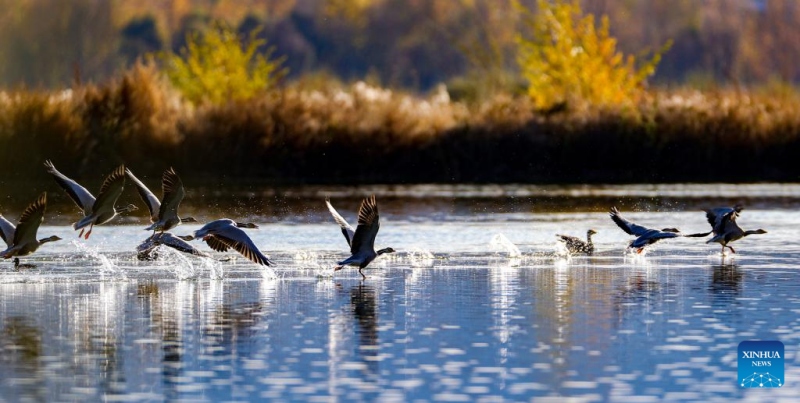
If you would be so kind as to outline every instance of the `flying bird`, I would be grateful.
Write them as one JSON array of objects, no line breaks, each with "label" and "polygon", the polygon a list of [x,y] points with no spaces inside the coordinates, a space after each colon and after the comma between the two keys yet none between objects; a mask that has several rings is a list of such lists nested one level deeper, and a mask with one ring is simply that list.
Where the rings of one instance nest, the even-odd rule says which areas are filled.
[{"label": "flying bird", "polygon": [[45,163],[47,170],[70,197],[83,212],[84,217],[72,225],[74,230],[81,230],[79,237],[83,236],[85,228],[90,227],[84,238],[89,238],[94,225],[106,224],[118,214],[138,210],[136,206],[132,204],[122,208],[115,208],[116,201],[122,193],[125,181],[125,170],[124,165],[119,166],[106,177],[100,189],[100,193],[96,199],[86,188],[59,172],[54,166],[48,159]]},{"label": "flying bird", "polygon": [[258,249],[249,237],[240,227],[251,228],[258,227],[250,223],[242,224],[229,219],[220,219],[208,223],[195,232],[192,237],[180,237],[185,240],[203,239],[209,247],[218,252],[224,252],[232,248],[251,261],[260,265],[270,266],[274,263]]},{"label": "flying bird", "polygon": [[14,257],[14,262],[15,268],[20,266],[19,260],[18,256],[26,256],[32,254],[44,243],[62,240],[57,236],[52,236],[37,240],[36,237],[39,227],[43,221],[47,203],[46,192],[42,194],[24,210],[16,227],[0,214],[0,236],[7,245],[7,249],[0,252],[0,256],[6,259]]},{"label": "flying bird", "polygon": [[357,226],[355,230],[340,216],[332,206],[329,201],[326,200],[327,205],[335,220],[340,226],[343,233],[351,248],[351,256],[343,261],[337,263],[334,272],[340,270],[346,266],[354,266],[358,267],[358,272],[362,275],[362,279],[367,279],[361,270],[371,263],[376,257],[385,253],[392,253],[396,251],[390,247],[381,249],[376,252],[374,248],[374,242],[380,226],[378,207],[375,196],[373,195],[362,201],[359,211],[358,222]]},{"label": "flying bird", "polygon": [[162,232],[167,231],[185,222],[198,222],[194,217],[186,217],[182,218],[178,216],[178,208],[185,195],[185,191],[181,180],[172,167],[163,173],[162,178],[162,199],[159,201],[157,197],[137,178],[133,174],[129,169],[125,170],[126,175],[135,185],[140,196],[147,206],[150,213],[150,219],[152,224],[146,230],[160,231]]},{"label": "flying bird", "polygon": [[637,253],[641,253],[646,246],[656,243],[660,240],[679,237],[698,237],[707,236],[709,233],[682,235],[677,228],[664,228],[660,230],[648,228],[634,223],[627,220],[621,216],[619,211],[616,207],[612,207],[609,214],[612,220],[624,231],[629,234],[638,237],[629,244],[629,248],[637,249]]},{"label": "flying bird", "polygon": [[732,253],[736,253],[735,249],[727,244],[747,236],[755,234],[764,234],[768,231],[761,229],[745,231],[735,222],[743,209],[742,205],[736,205],[733,207],[724,207],[705,210],[707,219],[712,228],[713,237],[705,243],[709,243],[718,242],[722,247],[723,255],[726,247],[730,249]]},{"label": "flying bird", "polygon": [[137,258],[140,260],[153,260],[157,258],[157,254],[155,250],[158,246],[163,245],[185,253],[201,257],[210,257],[208,254],[197,249],[181,238],[174,235],[168,232],[159,232],[154,233],[139,245],[137,247]]}]

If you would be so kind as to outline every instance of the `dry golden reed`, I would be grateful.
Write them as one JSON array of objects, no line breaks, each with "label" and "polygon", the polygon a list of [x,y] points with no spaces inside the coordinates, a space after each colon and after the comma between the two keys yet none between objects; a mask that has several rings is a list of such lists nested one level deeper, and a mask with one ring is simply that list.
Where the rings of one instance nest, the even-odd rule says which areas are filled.
[{"label": "dry golden reed", "polygon": [[648,90],[634,107],[588,107],[577,110],[540,110],[528,96],[504,94],[468,103],[451,100],[444,85],[423,96],[357,82],[349,85],[333,82],[327,85],[290,84],[246,100],[192,106],[151,67],[139,64],[118,79],[101,85],[87,85],[51,92],[21,90],[0,93],[0,165],[6,178],[40,177],[42,160],[49,159],[77,177],[100,174],[123,162],[146,175],[157,175],[170,165],[197,181],[219,178],[278,183],[443,182],[567,182],[796,180],[800,171],[793,157],[800,151],[800,96],[784,88],[744,90]]}]

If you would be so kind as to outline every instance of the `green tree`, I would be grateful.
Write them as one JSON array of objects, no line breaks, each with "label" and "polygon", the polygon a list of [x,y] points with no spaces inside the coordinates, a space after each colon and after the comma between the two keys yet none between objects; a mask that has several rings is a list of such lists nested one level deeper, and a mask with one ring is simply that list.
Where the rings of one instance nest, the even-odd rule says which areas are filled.
[{"label": "green tree", "polygon": [[539,108],[549,108],[563,104],[570,106],[584,102],[595,105],[629,105],[639,97],[647,78],[653,74],[662,54],[670,46],[669,42],[639,67],[634,56],[626,56],[617,50],[617,40],[610,35],[608,18],[604,16],[598,27],[592,14],[583,14],[578,0],[537,0],[538,10],[534,13],[515,0],[515,6],[524,16],[523,21],[530,32],[530,37],[517,35],[518,61],[522,75],[528,83],[528,94]]},{"label": "green tree", "polygon": [[191,102],[195,104],[207,103],[218,104],[230,101],[249,99],[276,86],[279,79],[286,74],[286,69],[281,67],[285,58],[272,58],[273,48],[267,48],[263,53],[259,51],[266,46],[266,41],[257,38],[258,30],[251,31],[247,40],[242,43],[234,31],[218,24],[202,34],[195,33],[187,38],[187,46],[177,54],[170,52],[162,54],[162,59],[165,63],[164,70],[171,83]]}]

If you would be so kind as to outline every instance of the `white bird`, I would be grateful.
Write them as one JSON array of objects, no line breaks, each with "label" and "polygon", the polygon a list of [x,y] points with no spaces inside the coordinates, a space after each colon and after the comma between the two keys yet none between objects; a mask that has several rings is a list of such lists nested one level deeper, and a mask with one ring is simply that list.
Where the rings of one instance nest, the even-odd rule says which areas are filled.
[{"label": "white bird", "polygon": [[150,213],[150,219],[152,224],[146,230],[160,231],[163,232],[171,229],[184,222],[196,222],[196,219],[189,217],[182,218],[178,216],[178,208],[185,195],[185,191],[181,180],[172,167],[163,173],[162,178],[162,197],[161,201],[137,178],[133,174],[128,168],[125,171],[128,177],[135,185],[140,196],[147,206]]},{"label": "white bird", "polygon": [[587,231],[587,240],[585,241],[579,238],[572,236],[558,234],[555,236],[559,237],[559,241],[563,242],[566,248],[570,254],[592,254],[594,251],[594,247],[591,236],[597,233],[595,230],[591,229]]},{"label": "white bird", "polygon": [[157,232],[150,236],[137,247],[137,258],[140,260],[153,260],[158,257],[154,250],[160,245],[167,246],[182,252],[202,257],[211,257],[206,253],[195,248],[187,242],[180,238],[168,232]]},{"label": "white bird", "polygon": [[376,251],[374,249],[374,242],[380,226],[378,207],[375,196],[373,195],[362,201],[359,211],[358,224],[355,230],[336,212],[327,200],[326,202],[330,210],[336,221],[340,226],[345,237],[351,247],[351,256],[343,261],[337,263],[334,271],[340,270],[346,266],[356,266],[363,279],[367,277],[362,273],[362,269],[371,263],[376,257],[385,253],[392,253],[396,251],[393,248],[389,247]]},{"label": "white bird", "polygon": [[246,233],[238,227],[248,227],[246,228],[258,227],[253,224],[247,224],[237,223],[229,219],[220,219],[208,223],[195,232],[192,237],[182,238],[189,240],[198,239],[202,239],[214,250],[218,252],[224,252],[232,248],[253,262],[262,265],[269,266],[274,263],[258,249]]},{"label": "white bird", "polygon": [[629,248],[637,249],[637,253],[641,253],[644,248],[648,245],[655,243],[660,240],[664,239],[680,237],[698,237],[707,236],[709,233],[682,235],[678,229],[674,228],[665,228],[660,230],[648,228],[638,225],[625,219],[621,216],[619,211],[616,207],[612,207],[609,214],[612,219],[622,230],[631,235],[638,236],[629,244]]},{"label": "white bird", "polygon": [[712,228],[713,237],[705,243],[711,243],[716,242],[722,245],[723,255],[726,247],[730,249],[732,253],[736,253],[733,247],[729,246],[728,244],[747,236],[755,234],[764,234],[768,231],[761,229],[744,231],[736,222],[736,220],[743,209],[742,205],[736,205],[731,208],[727,207],[705,210],[707,219]]},{"label": "white bird", "polygon": [[6,259],[14,257],[14,261],[15,267],[19,267],[19,260],[18,256],[24,256],[32,254],[44,243],[61,240],[59,236],[52,236],[37,240],[36,237],[38,229],[42,223],[47,203],[46,192],[41,194],[38,198],[25,209],[22,214],[16,227],[0,214],[0,236],[7,245],[7,249],[0,252],[0,256]]},{"label": "white bird", "polygon": [[132,204],[122,208],[116,208],[115,203],[123,191],[125,179],[125,170],[124,165],[119,166],[106,177],[101,187],[97,199],[87,190],[76,182],[59,172],[49,160],[44,163],[48,171],[76,204],[83,211],[84,217],[72,225],[74,230],[82,229],[78,237],[83,236],[85,227],[90,226],[85,238],[89,238],[94,225],[99,225],[110,222],[117,214],[138,210],[136,206]]}]

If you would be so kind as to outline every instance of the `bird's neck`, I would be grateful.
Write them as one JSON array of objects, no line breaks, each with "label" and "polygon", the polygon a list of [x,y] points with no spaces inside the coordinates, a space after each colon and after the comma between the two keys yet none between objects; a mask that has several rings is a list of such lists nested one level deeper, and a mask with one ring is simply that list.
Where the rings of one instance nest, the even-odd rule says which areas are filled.
[{"label": "bird's neck", "polygon": [[748,230],[743,232],[743,237],[755,234],[760,234],[762,233],[761,230]]},{"label": "bird's neck", "polygon": [[376,255],[381,255],[385,253],[389,253],[393,251],[391,248],[383,248],[385,249],[381,249],[376,252],[378,254]]}]

